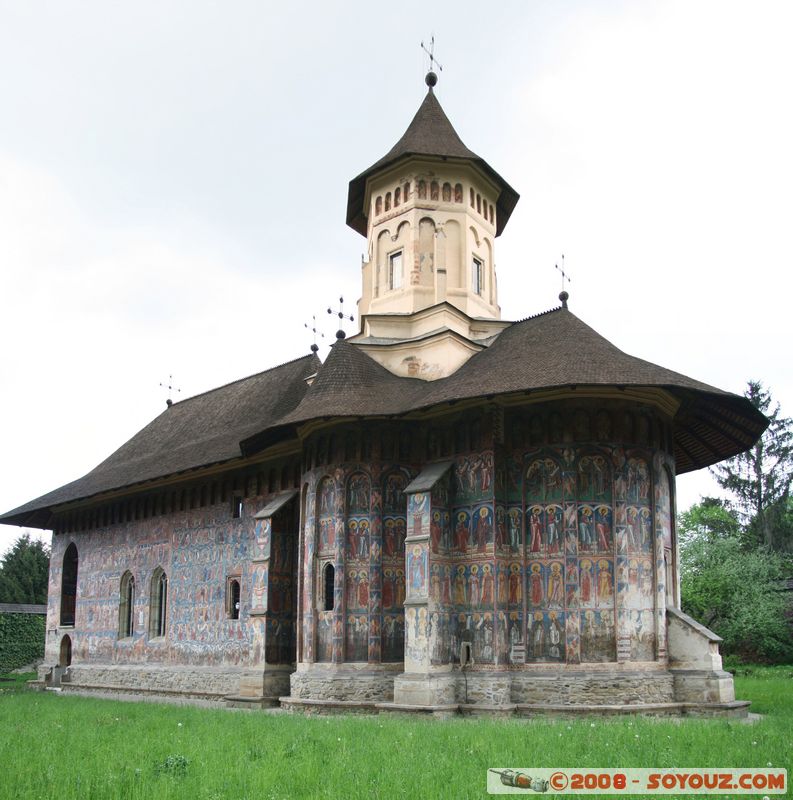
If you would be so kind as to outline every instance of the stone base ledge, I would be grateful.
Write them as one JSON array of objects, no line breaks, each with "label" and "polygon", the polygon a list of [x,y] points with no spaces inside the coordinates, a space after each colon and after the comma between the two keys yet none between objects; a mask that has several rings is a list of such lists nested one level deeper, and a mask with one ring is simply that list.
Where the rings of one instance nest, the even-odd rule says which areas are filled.
[{"label": "stone base ledge", "polygon": [[750,715],[749,710],[752,701],[731,701],[733,702],[715,703],[682,703],[684,713],[688,716],[711,717],[726,717],[742,719],[748,719]]},{"label": "stone base ledge", "polygon": [[279,697],[280,706],[290,712],[302,712],[308,714],[330,714],[334,713],[371,714],[376,713],[376,704],[371,701],[340,700],[328,699],[323,700],[293,697]]},{"label": "stone base ledge", "polygon": [[597,705],[579,704],[517,704],[516,709],[519,716],[529,717],[540,716],[549,716],[572,717],[585,715],[604,716],[633,715],[664,716],[674,715],[678,716],[683,713],[683,703],[635,703],[633,704],[601,704]]},{"label": "stone base ledge", "polygon": [[243,695],[231,695],[224,698],[225,702],[227,708],[254,709],[260,709],[278,707],[280,703],[278,696],[259,696],[259,697]]},{"label": "stone base ledge", "polygon": [[517,704],[507,704],[503,705],[495,704],[460,704],[460,710],[463,715],[470,716],[505,717],[512,717],[516,712],[517,708]]},{"label": "stone base ledge", "polygon": [[128,687],[110,684],[62,683],[60,688],[65,692],[76,694],[112,694],[159,698],[177,698],[214,701],[219,702],[225,699],[222,693],[160,689],[151,689],[140,687]]},{"label": "stone base ledge", "polygon": [[381,703],[377,705],[378,711],[382,713],[398,713],[416,715],[429,715],[441,718],[456,715],[459,710],[459,705],[455,704],[425,705],[397,703]]}]

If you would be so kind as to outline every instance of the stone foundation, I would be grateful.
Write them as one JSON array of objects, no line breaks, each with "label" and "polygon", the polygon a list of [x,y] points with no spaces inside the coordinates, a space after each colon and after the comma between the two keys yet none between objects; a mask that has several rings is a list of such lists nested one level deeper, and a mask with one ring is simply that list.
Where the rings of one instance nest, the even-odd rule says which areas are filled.
[{"label": "stone foundation", "polygon": [[290,676],[291,697],[298,699],[369,702],[386,702],[394,699],[394,680],[401,668],[399,664],[381,666],[342,664],[344,665],[315,664],[300,668]]},{"label": "stone foundation", "polygon": [[[92,665],[72,664],[62,679],[63,685],[76,690],[86,689],[95,691],[122,692],[130,694],[175,695],[202,699],[221,700],[228,695],[238,693],[241,677],[245,671],[241,668],[134,665]],[[39,669],[39,679],[45,681],[52,667],[43,665]]]}]

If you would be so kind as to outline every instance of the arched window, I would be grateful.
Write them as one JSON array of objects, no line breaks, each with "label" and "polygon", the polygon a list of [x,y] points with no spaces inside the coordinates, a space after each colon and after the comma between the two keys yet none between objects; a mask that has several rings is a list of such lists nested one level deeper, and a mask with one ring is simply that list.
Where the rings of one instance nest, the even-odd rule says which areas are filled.
[{"label": "arched window", "polygon": [[445,182],[442,187],[442,198],[444,202],[451,202],[451,191],[452,193],[451,183]]},{"label": "arched window", "polygon": [[324,604],[323,608],[326,612],[334,610],[335,575],[335,569],[332,563],[327,563],[323,569],[323,598]]},{"label": "arched window", "polygon": [[385,211],[389,211],[391,208],[391,194],[389,191],[385,196]]},{"label": "arched window", "polygon": [[227,614],[229,619],[238,620],[240,617],[240,582],[238,578],[229,578],[227,585]]},{"label": "arched window", "polygon": [[382,196],[378,196],[376,199],[375,204],[375,215],[380,215],[382,212]]},{"label": "arched window", "polygon": [[62,638],[60,646],[58,666],[64,668],[71,665],[72,657],[72,644],[71,639],[67,634]]},{"label": "arched window", "polygon": [[404,201],[407,203],[409,199],[410,189],[410,184],[411,183],[407,182],[404,185],[404,193],[403,191]]},{"label": "arched window", "polygon": [[401,201],[401,190],[398,186],[394,192],[394,206],[396,207],[400,205]]},{"label": "arched window", "polygon": [[454,203],[463,203],[463,188],[461,183],[456,183],[454,190]]},{"label": "arched window", "polygon": [[157,567],[152,575],[151,584],[149,618],[149,634],[150,638],[161,637],[165,635],[166,627],[167,593],[167,577],[164,571],[161,567]]},{"label": "arched window", "polygon": [[489,206],[489,219],[491,224],[494,224],[494,209],[491,203]]},{"label": "arched window", "polygon": [[439,198],[439,185],[437,181],[432,181],[430,188],[430,199],[437,201]]},{"label": "arched window", "polygon": [[75,545],[72,541],[66,549],[63,561],[60,618],[60,626],[75,626],[76,602],[78,567],[78,553]]},{"label": "arched window", "polygon": [[476,208],[478,213],[481,213],[481,195],[477,193],[476,198]]},{"label": "arched window", "polygon": [[119,621],[119,630],[118,634],[119,638],[124,638],[131,637],[134,632],[134,609],[135,587],[134,577],[131,572],[127,571],[122,576],[120,584]]},{"label": "arched window", "polygon": [[426,199],[427,193],[426,183],[423,179],[418,182],[418,195],[419,199]]},{"label": "arched window", "polygon": [[470,191],[470,205],[472,208],[475,207],[475,193],[473,188],[471,188]]}]

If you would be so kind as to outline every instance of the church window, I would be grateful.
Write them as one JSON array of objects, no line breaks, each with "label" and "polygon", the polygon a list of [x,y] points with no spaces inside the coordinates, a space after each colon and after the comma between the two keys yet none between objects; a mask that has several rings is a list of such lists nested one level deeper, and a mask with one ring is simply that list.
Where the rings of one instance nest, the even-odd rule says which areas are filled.
[{"label": "church window", "polygon": [[491,203],[489,206],[489,219],[491,224],[494,224],[494,209]]},{"label": "church window", "polygon": [[394,206],[396,207],[400,205],[401,201],[401,190],[398,186],[394,192]]},{"label": "church window", "polygon": [[63,560],[60,618],[60,626],[75,626],[77,578],[78,570],[78,555],[76,546],[72,541],[67,548]]},{"label": "church window", "polygon": [[378,196],[376,199],[375,204],[375,215],[380,215],[382,212],[382,196]]},{"label": "church window", "polygon": [[437,201],[439,198],[439,185],[436,181],[432,181],[430,188],[430,199]]},{"label": "church window", "polygon": [[410,184],[411,183],[407,182],[404,185],[404,192],[403,194],[404,198],[404,202],[408,203],[410,192]]},{"label": "church window", "polygon": [[472,208],[475,207],[475,193],[473,188],[471,188],[470,191],[470,205]]},{"label": "church window", "polygon": [[393,290],[401,288],[402,284],[403,261],[402,256],[403,254],[401,250],[389,255],[389,288]]},{"label": "church window", "polygon": [[134,610],[135,584],[133,575],[127,570],[122,576],[120,584],[119,622],[118,637],[123,638],[131,637],[134,632]]},{"label": "church window", "polygon": [[389,191],[385,196],[385,210],[386,212],[390,210],[391,208],[391,194]]},{"label": "church window", "polygon": [[240,581],[238,577],[231,577],[227,579],[226,600],[226,611],[228,619],[237,620],[240,618]]},{"label": "church window", "polygon": [[442,191],[442,198],[444,202],[451,202],[451,195],[452,189],[450,183],[447,182],[443,184]]},{"label": "church window", "polygon": [[481,294],[483,287],[483,264],[482,260],[474,256],[472,259],[472,291],[476,294]]},{"label": "church window", "polygon": [[154,572],[151,581],[150,603],[149,616],[149,634],[150,638],[161,637],[165,635],[166,625],[167,593],[167,576],[162,568],[158,567]]},{"label": "church window", "polygon": [[232,518],[241,518],[243,514],[244,503],[243,502],[243,498],[241,494],[235,493],[232,497],[232,504],[231,508],[232,514]]},{"label": "church window", "polygon": [[477,193],[476,198],[476,208],[478,213],[481,213],[481,195]]},{"label": "church window", "polygon": [[335,578],[335,567],[329,562],[323,567],[323,610],[330,611],[334,610]]},{"label": "church window", "polygon": [[418,182],[418,195],[419,199],[426,199],[427,193],[426,183],[423,179]]},{"label": "church window", "polygon": [[463,203],[463,188],[461,183],[456,183],[454,190],[454,203]]}]

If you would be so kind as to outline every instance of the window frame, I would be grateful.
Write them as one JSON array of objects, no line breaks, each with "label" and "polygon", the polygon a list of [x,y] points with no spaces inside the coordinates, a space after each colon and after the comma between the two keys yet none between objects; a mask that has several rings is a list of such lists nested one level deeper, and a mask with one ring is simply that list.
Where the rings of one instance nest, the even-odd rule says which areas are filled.
[{"label": "window frame", "polygon": [[[403,288],[404,268],[404,248],[401,248],[388,254],[388,285],[390,291],[395,291]],[[399,269],[398,273],[394,270],[396,260],[399,264]],[[396,274],[399,275],[398,282],[393,279]]]}]

